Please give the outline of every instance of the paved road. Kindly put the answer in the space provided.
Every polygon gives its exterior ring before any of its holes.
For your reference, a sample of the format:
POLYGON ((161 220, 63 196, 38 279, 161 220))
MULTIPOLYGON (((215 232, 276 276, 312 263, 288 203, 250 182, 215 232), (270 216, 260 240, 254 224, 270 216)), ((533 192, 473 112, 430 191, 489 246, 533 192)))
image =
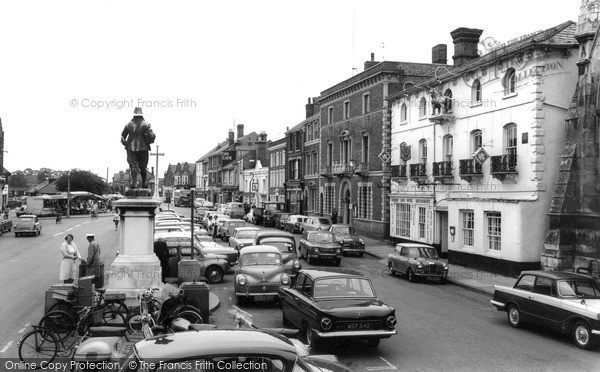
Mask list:
MULTIPOLYGON (((530 328, 515 330, 508 326, 504 313, 497 312, 489 303, 489 297, 450 285, 410 283, 401 278, 387 276, 385 269, 385 262, 366 257, 345 257, 342 266, 357 270, 371 277, 380 298, 397 309, 399 334, 382 342, 377 350, 368 350, 363 343, 340 343, 332 345, 322 352, 335 354, 354 370, 371 372, 391 370, 484 371, 586 371, 599 370, 600 351, 582 351, 564 337, 545 331, 530 328)), ((45 289, 58 281, 59 247, 67 230, 73 233, 83 255, 87 256, 85 233, 94 231, 103 249, 102 257, 108 266, 114 257, 118 240, 110 215, 93 221, 79 218, 63 221, 63 225, 55 225, 53 220, 43 220, 42 236, 17 238, 11 233, 0 237, 0 280, 5 284, 0 291, 3 301, 0 311, 0 358, 16 356, 16 343, 29 324, 38 322, 42 314, 45 289)), ((220 326, 232 326, 232 319, 228 312, 233 306, 233 275, 227 275, 223 283, 211 286, 211 291, 220 297, 221 305, 211 317, 211 322, 220 326)), ((255 316, 255 324, 266 327, 282 327, 281 310, 269 303, 244 307, 255 316)), ((180 210, 189 217, 189 210, 180 210)), ((311 266, 302 261, 304 267, 311 266)))

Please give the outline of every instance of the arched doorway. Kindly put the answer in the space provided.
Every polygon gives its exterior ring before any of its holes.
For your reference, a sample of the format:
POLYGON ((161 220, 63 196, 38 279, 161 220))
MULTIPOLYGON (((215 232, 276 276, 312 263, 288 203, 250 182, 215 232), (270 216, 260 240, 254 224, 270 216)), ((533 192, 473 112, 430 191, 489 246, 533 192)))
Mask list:
POLYGON ((347 224, 351 224, 351 219, 352 215, 350 209, 351 197, 350 186, 347 181, 342 184, 341 188, 340 197, 340 209, 338 213, 341 218, 341 223, 347 224))

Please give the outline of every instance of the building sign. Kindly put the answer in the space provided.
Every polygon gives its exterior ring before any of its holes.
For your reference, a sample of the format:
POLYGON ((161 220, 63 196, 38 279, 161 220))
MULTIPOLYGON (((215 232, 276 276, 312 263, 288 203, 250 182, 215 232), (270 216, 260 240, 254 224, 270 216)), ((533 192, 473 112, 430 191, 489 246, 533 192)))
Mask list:
POLYGON ((400 150, 401 160, 403 161, 407 161, 411 159, 411 146, 409 146, 404 142, 403 141, 400 145, 400 150))
POLYGON ((230 163, 236 159, 236 151, 224 151, 221 153, 222 159, 222 165, 224 166, 230 163))
POLYGON ((474 153, 472 157, 476 161, 481 165, 489 158, 489 154, 487 153, 483 147, 481 147, 474 153))
POLYGON ((390 161, 391 157, 390 153, 386 150, 382 150, 380 154, 378 156, 381 160, 382 161, 386 163, 390 161))

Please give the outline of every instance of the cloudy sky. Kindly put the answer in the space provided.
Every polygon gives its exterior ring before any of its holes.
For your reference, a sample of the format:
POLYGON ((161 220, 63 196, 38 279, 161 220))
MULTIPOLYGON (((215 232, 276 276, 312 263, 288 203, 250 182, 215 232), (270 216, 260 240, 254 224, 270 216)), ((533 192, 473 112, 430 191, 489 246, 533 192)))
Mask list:
MULTIPOLYGON (((454 52, 449 32, 461 26, 484 29, 483 36, 502 42, 570 20, 577 21, 580 1, 506 0, 499 2, 463 1, 333 0, 269 1, 253 0, 227 1, 32 1, 4 2, 0 9, 0 116, 5 134, 5 167, 10 171, 44 167, 59 170, 78 168, 92 171, 103 177, 126 169, 125 152, 119 141, 121 130, 131 118, 135 106, 141 106, 157 137, 156 144, 160 146, 159 173, 161 177, 168 163, 193 162, 225 138, 234 124, 245 123, 245 132, 266 131, 270 140, 281 139, 286 129, 303 120, 307 99, 363 70, 363 63, 375 52, 375 60, 431 62, 431 47, 439 43, 448 44, 449 63, 454 52)), ((156 164, 152 156, 149 167, 156 164)))

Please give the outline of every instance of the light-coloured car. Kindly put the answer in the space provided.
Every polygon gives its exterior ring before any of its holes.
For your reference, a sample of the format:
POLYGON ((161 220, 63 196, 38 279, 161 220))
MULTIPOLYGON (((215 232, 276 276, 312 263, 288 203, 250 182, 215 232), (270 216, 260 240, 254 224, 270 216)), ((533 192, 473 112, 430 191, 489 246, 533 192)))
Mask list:
POLYGON ((308 231, 321 230, 327 231, 331 225, 331 219, 326 217, 311 216, 306 219, 300 226, 300 232, 308 231))
POLYGON ((433 247, 428 245, 415 243, 400 243, 396 245, 394 252, 388 255, 388 270, 391 275, 398 273, 405 276, 409 281, 414 282, 421 278, 434 278, 438 279, 443 283, 445 282, 448 274, 448 267, 446 263, 439 258, 437 250, 433 247))
POLYGON ((36 215, 29 215, 25 214, 20 216, 17 222, 14 226, 14 232, 16 237, 26 234, 33 235, 40 235, 42 228, 40 221, 36 215))
POLYGON ((231 202, 226 205, 224 214, 228 215, 231 219, 242 219, 245 213, 243 203, 233 202, 231 202))
POLYGON ((308 218, 307 216, 299 215, 290 215, 286 221, 285 220, 284 229, 285 231, 289 231, 291 233, 300 232, 301 230, 301 224, 308 218))
POLYGON ((246 246, 252 245, 256 237, 260 232, 260 228, 254 227, 238 227, 234 229, 234 230, 232 235, 229 240, 229 246, 234 248, 239 251, 241 249, 246 246))
POLYGON ((246 226, 246 222, 240 219, 231 219, 229 220, 225 220, 218 230, 217 236, 221 238, 221 240, 228 241, 234 229, 240 227, 244 227, 246 226))

